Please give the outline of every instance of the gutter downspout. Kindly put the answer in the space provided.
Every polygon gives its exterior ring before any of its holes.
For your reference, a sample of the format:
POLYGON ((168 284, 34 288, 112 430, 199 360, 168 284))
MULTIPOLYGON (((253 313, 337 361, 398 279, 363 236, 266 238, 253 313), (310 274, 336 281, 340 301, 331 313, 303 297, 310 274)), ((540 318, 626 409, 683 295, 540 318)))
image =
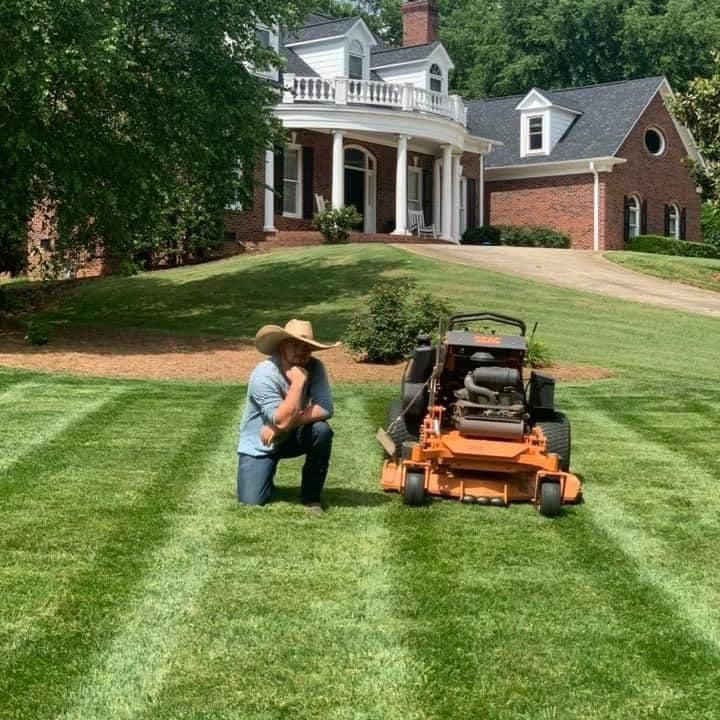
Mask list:
POLYGON ((595 166, 595 162, 591 160, 589 165, 591 173, 594 175, 593 200, 593 250, 598 253, 599 249, 600 220, 599 215, 600 193, 600 189, 599 174, 595 166))

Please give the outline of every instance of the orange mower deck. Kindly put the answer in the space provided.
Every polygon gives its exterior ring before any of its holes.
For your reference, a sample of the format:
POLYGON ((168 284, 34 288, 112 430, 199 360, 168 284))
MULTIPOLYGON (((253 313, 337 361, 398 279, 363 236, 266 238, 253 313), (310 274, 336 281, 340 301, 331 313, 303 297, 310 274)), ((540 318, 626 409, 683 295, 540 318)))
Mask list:
POLYGON ((405 449, 402 459, 389 459, 384 464, 381 482, 384 490, 404 493, 408 473, 413 476, 413 481, 422 476, 426 494, 460 499, 464 501, 506 506, 514 502, 540 503, 543 485, 548 484, 559 488, 560 501, 564 504, 580 502, 582 496, 581 483, 577 476, 560 469, 558 455, 546 453, 546 440, 541 429, 535 428, 519 442, 463 437, 456 429, 433 434, 432 411, 426 420, 420 442, 405 449))

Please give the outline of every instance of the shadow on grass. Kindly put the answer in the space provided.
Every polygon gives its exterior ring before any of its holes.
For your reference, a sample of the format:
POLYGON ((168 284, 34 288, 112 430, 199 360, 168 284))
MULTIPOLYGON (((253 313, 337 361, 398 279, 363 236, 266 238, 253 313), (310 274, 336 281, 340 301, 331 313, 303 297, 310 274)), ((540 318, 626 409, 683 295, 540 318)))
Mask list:
POLYGON ((46 313, 46 317, 54 323, 77 327, 102 325, 107 328, 144 329, 165 332, 220 334, 232 337, 251 337, 260 326, 269 323, 283 324, 291 318, 300 316, 312 322, 317 338, 332 339, 342 334, 361 297, 365 296, 383 273, 391 268, 385 258, 349 254, 346 258, 341 255, 297 256, 287 255, 282 259, 260 258, 261 262, 242 263, 196 278, 160 273, 128 278, 113 278, 103 283, 93 283, 63 297, 60 303, 46 313))
MULTIPOLYGON (((375 492, 368 492, 347 488, 326 488, 323 493, 323 502, 328 508, 339 507, 374 507, 381 506, 393 501, 393 497, 383 493, 379 490, 375 492)), ((292 486, 280 486, 275 488, 272 500, 274 502, 284 502, 292 504, 299 504, 299 488, 292 486)))

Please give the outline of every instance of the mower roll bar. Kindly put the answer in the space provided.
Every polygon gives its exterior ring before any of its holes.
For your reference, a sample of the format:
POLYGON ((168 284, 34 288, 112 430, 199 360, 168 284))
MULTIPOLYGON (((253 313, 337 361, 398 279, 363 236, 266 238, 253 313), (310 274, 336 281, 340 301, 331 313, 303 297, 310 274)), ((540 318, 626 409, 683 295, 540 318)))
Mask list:
POLYGON ((458 325, 472 321, 487 320, 494 321, 499 323, 513 326, 519 328, 523 337, 526 335, 526 325, 522 320, 515 318, 491 312, 481 312, 479 313, 470 313, 454 315, 448 319, 448 330, 452 330, 458 325))

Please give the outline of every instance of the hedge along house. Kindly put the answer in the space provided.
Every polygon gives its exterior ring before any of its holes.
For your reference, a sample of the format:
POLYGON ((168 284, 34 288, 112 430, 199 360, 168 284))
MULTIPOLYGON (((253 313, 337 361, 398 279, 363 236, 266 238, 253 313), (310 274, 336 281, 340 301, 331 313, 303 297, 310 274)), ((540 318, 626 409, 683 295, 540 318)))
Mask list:
POLYGON ((226 217, 226 228, 240 240, 269 240, 281 244, 313 241, 311 218, 323 203, 337 207, 353 204, 363 216, 362 233, 393 240, 409 234, 409 211, 423 211, 426 224, 434 224, 441 239, 458 242, 465 228, 478 226, 482 192, 482 159, 498 141, 474 133, 468 125, 467 107, 460 96, 449 94, 449 75, 455 65, 437 38, 438 14, 435 1, 412 0, 403 4, 404 40, 402 48, 385 47, 360 17, 336 19, 313 13, 299 30, 281 36, 261 29, 259 37, 286 58, 286 68, 278 79, 282 94, 274 113, 287 131, 287 144, 281 152, 268 151, 256 172, 257 186, 251 208, 231 208, 226 217))
POLYGON ((647 78, 550 92, 534 88, 524 95, 469 102, 469 124, 474 132, 487 132, 503 141, 484 161, 485 191, 483 221, 488 224, 542 225, 568 233, 573 247, 593 250, 622 249, 629 238, 641 234, 654 234, 689 240, 700 240, 700 195, 683 161, 688 157, 703 163, 690 133, 674 119, 664 103, 673 93, 665 77, 647 78))
POLYGON ((574 248, 601 250, 622 247, 630 236, 648 233, 700 240, 700 197, 683 162, 687 156, 702 162, 689 132, 672 117, 664 101, 673 94, 666 79, 655 77, 551 92, 533 88, 526 95, 467 102, 448 91, 453 62, 438 38, 439 15, 434 0, 410 0, 403 3, 404 42, 401 48, 386 47, 359 18, 336 19, 314 13, 297 32, 281 35, 261 30, 261 38, 286 58, 285 72, 269 76, 278 82, 282 95, 274 113, 288 131, 288 144, 281 153, 268 152, 256 174, 258 183, 252 207, 229 212, 226 221, 230 235, 239 240, 269 240, 281 244, 310 242, 311 217, 324 200, 335 206, 353 204, 363 216, 362 233, 396 239, 409 233, 408 210, 423 210, 425 223, 436 225, 440 239, 458 242, 465 229, 487 224, 542 225, 569 234, 574 248))

